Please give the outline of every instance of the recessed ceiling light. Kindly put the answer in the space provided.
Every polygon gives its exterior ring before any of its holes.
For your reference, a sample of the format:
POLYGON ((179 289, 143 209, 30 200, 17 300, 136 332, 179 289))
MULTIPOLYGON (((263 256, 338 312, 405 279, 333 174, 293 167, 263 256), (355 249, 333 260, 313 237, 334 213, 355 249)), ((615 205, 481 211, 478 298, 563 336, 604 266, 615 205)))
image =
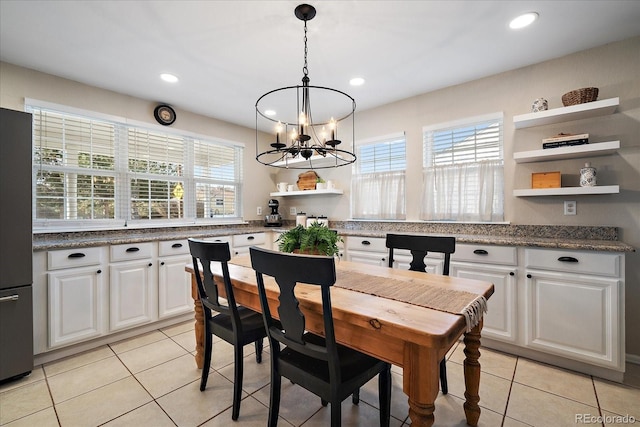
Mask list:
POLYGON ((266 110, 265 109, 264 114, 268 116, 272 116, 276 115, 276 111, 272 110, 266 110))
POLYGON ((534 22, 538 17, 538 13, 534 12, 530 12, 521 15, 515 18, 508 24, 511 29, 520 29, 528 26, 534 22))
POLYGON ((160 77, 163 81, 171 83, 175 83, 178 82, 178 77, 175 76, 175 75, 167 73, 164 73, 160 75, 160 77))
POLYGON ((365 82, 364 78, 359 77, 355 77, 350 80, 350 85, 355 86, 360 86, 364 84, 365 82))

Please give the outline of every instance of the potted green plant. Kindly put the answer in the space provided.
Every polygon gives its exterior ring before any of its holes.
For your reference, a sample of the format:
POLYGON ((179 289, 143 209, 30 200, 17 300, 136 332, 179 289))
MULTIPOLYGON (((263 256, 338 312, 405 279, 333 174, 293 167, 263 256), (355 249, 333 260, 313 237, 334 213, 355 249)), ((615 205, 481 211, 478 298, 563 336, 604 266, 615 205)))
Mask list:
POLYGON ((318 175, 316 182, 316 189, 326 189, 327 187, 326 181, 322 178, 319 176, 318 175))
POLYGON ((301 224, 283 233, 276 241, 281 252, 290 252, 331 256, 335 256, 339 254, 338 242, 342 242, 342 238, 335 231, 330 229, 326 225, 314 222, 308 227, 304 228, 301 224))

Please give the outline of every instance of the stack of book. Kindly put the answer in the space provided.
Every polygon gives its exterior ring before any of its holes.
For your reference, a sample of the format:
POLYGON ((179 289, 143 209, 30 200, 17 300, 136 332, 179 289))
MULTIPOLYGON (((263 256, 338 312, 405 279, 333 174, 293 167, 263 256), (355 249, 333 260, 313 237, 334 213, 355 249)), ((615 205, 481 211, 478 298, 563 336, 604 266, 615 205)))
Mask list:
POLYGON ((543 139, 543 149, 562 147, 569 146, 588 144, 589 134, 560 134, 553 137, 543 139))

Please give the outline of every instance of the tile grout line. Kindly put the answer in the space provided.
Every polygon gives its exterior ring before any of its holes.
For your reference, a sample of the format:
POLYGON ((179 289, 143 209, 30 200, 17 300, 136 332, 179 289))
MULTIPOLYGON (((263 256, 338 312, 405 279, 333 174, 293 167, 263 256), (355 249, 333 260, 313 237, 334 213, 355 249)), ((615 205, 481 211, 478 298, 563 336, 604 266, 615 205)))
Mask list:
POLYGON ((595 382, 593 376, 590 376, 590 378, 594 393, 596 400, 597 407, 599 415, 603 421, 602 422, 602 426, 600 427, 605 427, 604 418, 598 396, 596 387, 595 386, 595 382))

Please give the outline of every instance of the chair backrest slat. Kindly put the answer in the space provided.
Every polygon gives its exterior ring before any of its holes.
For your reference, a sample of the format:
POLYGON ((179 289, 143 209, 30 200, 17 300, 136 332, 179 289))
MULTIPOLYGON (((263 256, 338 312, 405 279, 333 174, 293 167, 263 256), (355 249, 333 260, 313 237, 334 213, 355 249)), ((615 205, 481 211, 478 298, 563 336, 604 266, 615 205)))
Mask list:
POLYGON ((386 239, 386 247, 389 248, 388 266, 393 268, 394 258, 394 249, 402 249, 409 250, 412 255, 412 259, 409 270, 426 272, 426 265, 423 260, 429 252, 443 253, 444 257, 443 275, 449 275, 451 254, 455 252, 455 237, 409 235, 387 234, 386 239))

